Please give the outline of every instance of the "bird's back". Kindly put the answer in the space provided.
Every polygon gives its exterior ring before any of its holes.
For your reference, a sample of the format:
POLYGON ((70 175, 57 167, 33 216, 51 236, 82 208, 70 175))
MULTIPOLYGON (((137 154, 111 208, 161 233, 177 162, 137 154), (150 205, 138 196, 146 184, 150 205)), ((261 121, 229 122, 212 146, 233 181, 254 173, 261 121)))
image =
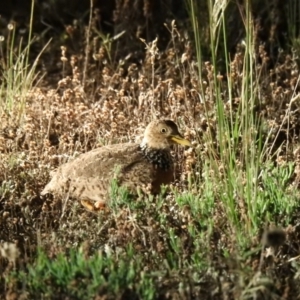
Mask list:
MULTIPOLYGON (((128 187, 131 193, 139 186, 150 184, 156 181, 158 172, 153 166, 145 157, 139 145, 137 144, 127 143, 125 144, 116 144, 101 147, 80 155, 73 160, 60 166, 54 173, 51 180, 42 192, 42 195, 49 193, 61 195, 67 194, 73 197, 95 201, 106 202, 111 182, 113 178, 117 178, 119 183, 128 187)), ((167 175, 159 184, 163 183, 167 184, 172 180, 167 175)))

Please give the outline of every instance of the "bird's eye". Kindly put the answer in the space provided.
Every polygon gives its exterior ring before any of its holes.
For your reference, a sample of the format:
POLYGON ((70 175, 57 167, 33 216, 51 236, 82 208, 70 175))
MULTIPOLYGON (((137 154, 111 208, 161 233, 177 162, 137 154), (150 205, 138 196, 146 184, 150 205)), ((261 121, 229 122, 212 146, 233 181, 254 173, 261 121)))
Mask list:
POLYGON ((166 128, 162 128, 161 131, 161 133, 166 133, 167 132, 166 128))

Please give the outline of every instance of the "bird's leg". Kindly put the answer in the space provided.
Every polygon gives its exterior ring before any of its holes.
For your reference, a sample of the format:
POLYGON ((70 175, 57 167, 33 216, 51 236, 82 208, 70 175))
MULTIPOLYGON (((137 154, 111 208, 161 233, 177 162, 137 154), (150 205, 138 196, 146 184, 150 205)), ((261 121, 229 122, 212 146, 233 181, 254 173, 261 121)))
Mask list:
POLYGON ((105 202, 101 201, 96 201, 96 202, 88 200, 89 199, 83 199, 82 201, 81 199, 81 204, 89 211, 94 212, 98 212, 102 210, 105 210, 107 206, 106 206, 105 202))

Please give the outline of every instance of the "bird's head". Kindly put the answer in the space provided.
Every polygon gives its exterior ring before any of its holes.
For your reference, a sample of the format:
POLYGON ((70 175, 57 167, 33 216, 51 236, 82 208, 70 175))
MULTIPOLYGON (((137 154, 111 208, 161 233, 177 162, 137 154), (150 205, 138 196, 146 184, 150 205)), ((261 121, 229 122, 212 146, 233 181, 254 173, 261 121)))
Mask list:
POLYGON ((191 145, 189 141, 183 138, 183 137, 179 132, 177 125, 173 121, 169 120, 154 120, 146 127, 143 140, 141 144, 142 146, 147 145, 147 147, 154 149, 165 149, 169 148, 173 144, 177 144, 185 146, 189 146, 191 145))

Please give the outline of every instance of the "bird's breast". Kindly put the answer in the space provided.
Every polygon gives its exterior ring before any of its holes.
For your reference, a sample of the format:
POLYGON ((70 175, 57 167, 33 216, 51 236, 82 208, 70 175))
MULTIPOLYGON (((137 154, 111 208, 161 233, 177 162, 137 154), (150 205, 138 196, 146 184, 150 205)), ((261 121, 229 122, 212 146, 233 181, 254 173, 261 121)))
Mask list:
POLYGON ((172 167, 166 170, 164 169, 162 169, 156 166, 153 166, 154 170, 153 170, 155 174, 154 178, 155 178, 152 183, 152 190, 153 194, 158 194, 160 193, 161 185, 167 185, 173 182, 174 180, 174 168, 172 167))

